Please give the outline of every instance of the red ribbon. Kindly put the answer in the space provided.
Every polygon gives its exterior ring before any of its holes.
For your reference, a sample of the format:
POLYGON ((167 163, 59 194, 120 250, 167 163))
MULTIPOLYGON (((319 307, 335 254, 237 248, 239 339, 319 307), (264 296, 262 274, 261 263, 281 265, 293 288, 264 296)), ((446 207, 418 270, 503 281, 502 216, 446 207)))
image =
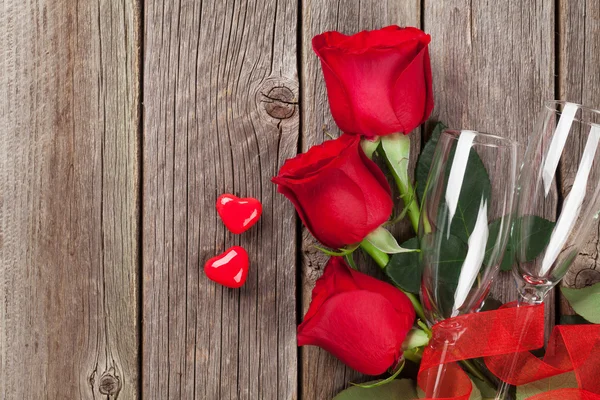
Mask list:
POLYGON ((568 325, 556 326, 553 331, 543 361, 528 352, 544 346, 544 305, 516 307, 510 303, 499 310, 469 314, 440 322, 433 327, 433 335, 429 345, 425 350, 417 382, 423 391, 428 392, 428 386, 437 383, 440 390, 437 399, 468 400, 472 390, 472 385, 468 376, 456 363, 457 361, 483 357, 489 370, 504 381, 514 385, 520 385, 572 371, 576 374, 579 389, 559 389, 529 397, 530 400, 571 399, 600 400, 600 325, 568 325), (439 375, 439 366, 445 364, 445 371, 439 375))

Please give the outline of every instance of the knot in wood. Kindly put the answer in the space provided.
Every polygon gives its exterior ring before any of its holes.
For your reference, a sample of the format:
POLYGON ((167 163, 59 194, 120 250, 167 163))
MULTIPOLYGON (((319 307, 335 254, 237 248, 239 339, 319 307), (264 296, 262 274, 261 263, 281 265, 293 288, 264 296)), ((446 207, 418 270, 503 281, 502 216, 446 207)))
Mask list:
POLYGON ((105 373, 100 379, 98 391, 104 395, 108 395, 112 396, 117 394, 120 390, 120 379, 111 373, 105 373))
POLYGON ((276 119, 287 119, 293 116, 298 103, 293 91, 287 87, 283 86, 277 86, 272 88, 266 93, 262 93, 262 102, 268 115, 276 119))
POLYGON ((600 271, 590 268, 586 268, 577 272, 575 279, 575 287, 579 289, 579 288, 583 288, 591 285, 595 283, 600 282, 600 271))

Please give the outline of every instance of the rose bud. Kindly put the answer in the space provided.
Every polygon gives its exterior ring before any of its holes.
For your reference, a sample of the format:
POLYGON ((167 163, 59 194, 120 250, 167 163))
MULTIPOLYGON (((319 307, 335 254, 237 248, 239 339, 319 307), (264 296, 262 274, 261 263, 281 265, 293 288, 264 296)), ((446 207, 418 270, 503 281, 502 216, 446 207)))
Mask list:
POLYGON ((341 137, 310 148, 307 152, 286 161, 272 181, 278 185, 278 191, 286 196, 294 205, 302 221, 314 237, 326 246, 336 249, 348 245, 359 243, 370 233, 384 223, 390 217, 393 206, 390 189, 385 177, 377 165, 365 155, 360 145, 360 137, 353 135, 342 135, 341 137))
POLYGON ((378 375, 383 373, 389 368, 395 366, 402 354, 402 344, 415 319, 415 311, 408 297, 390 284, 349 268, 341 257, 333 257, 329 260, 322 277, 318 279, 312 293, 312 300, 308 311, 298 329, 298 345, 313 345, 321 347, 358 372, 369 375, 378 375))
POLYGON ((428 47, 431 37, 417 28, 407 27, 389 26, 378 30, 365 31, 349 36, 333 31, 315 36, 312 41, 314 51, 320 58, 331 110, 334 120, 341 130, 347 133, 361 134, 369 137, 386 135, 397 132, 407 134, 425 121, 433 110, 432 80, 428 47))

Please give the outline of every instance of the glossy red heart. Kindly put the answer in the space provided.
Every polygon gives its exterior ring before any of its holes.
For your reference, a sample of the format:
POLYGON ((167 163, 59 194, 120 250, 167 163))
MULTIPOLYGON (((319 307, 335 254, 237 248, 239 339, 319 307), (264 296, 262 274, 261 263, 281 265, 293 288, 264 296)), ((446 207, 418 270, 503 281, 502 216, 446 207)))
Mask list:
POLYGON ((217 211, 226 227, 234 234, 240 234, 246 231, 257 222, 261 215, 262 211, 262 205, 256 198, 240 198, 231 194, 222 194, 217 200, 216 206, 217 211))
POLYGON ((205 273, 209 279, 222 285, 231 288, 239 288, 244 284, 247 278, 249 266, 249 258, 247 252, 241 246, 233 246, 221 254, 208 260, 205 264, 204 269, 205 273))

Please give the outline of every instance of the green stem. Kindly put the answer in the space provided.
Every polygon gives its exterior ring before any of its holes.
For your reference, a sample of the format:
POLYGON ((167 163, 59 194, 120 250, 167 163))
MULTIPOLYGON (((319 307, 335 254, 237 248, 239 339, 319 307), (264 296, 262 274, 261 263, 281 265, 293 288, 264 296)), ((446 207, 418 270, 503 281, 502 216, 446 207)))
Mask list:
POLYGON ((409 292, 403 291, 405 290, 400 289, 409 299, 415 309, 416 314, 421 320, 426 321, 425 315, 422 306, 419 301, 415 295, 409 292))
POLYGON ((389 255, 381 251, 374 246, 369 242, 367 240, 363 240, 360 244, 360 246, 377 264, 381 269, 385 268, 389 261, 389 255))
POLYGON ((423 225, 423 229, 425 234, 430 234, 432 231, 431 225, 430 225, 427 214, 425 210, 423 210, 421 214, 422 218, 423 225))
MULTIPOLYGON (((360 246, 366 253, 370 255, 380 268, 385 268, 389 261, 389 256, 385 253, 374 247, 372 244, 365 240, 363 240, 360 245, 360 246)), ((410 300, 414 308, 417 315, 421 320, 426 321, 423 309, 419 301, 415 295, 409 292, 407 292, 399 288, 410 300)))
POLYGON ((386 156, 386 163, 388 166, 399 190, 401 196, 405 204, 408 208, 407 213, 412 225, 416 234, 418 231, 419 217, 420 213, 415 196, 414 190, 411 184, 407 180, 406 184, 402 181, 398 174, 393 169, 390 162, 386 156), (409 201, 408 206, 406 205, 406 201, 409 201))
POLYGON ((420 352, 415 352, 411 349, 403 352, 403 357, 406 359, 418 364, 421 360, 422 358, 422 354, 421 356, 420 352))
POLYGON ((485 383, 492 388, 496 388, 496 385, 489 380, 470 360, 459 360, 460 364, 461 364, 474 376, 485 383))
POLYGON ((420 212, 414 189, 408 176, 408 164, 410 156, 410 136, 397 133, 382 138, 382 151, 387 165, 395 181, 406 208, 408 216, 415 232, 418 232, 419 220, 420 212))

